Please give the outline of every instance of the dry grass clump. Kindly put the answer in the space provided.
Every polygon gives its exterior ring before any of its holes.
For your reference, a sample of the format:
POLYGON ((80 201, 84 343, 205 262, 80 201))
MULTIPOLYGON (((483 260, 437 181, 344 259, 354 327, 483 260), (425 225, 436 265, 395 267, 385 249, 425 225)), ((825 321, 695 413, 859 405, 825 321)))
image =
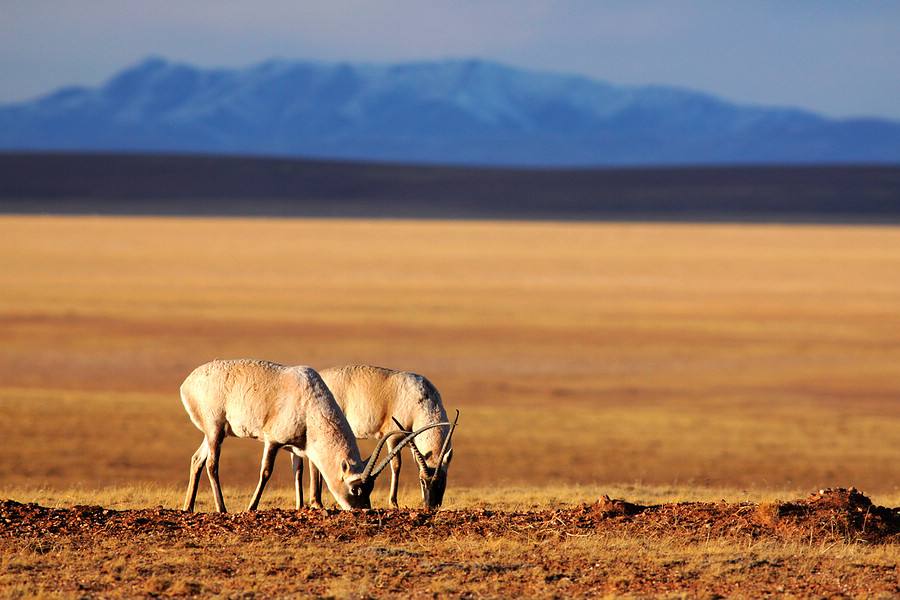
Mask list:
POLYGON ((780 505, 776 502, 762 502, 755 507, 754 514, 754 518, 759 522, 769 527, 773 527, 778 523, 780 516, 780 505))

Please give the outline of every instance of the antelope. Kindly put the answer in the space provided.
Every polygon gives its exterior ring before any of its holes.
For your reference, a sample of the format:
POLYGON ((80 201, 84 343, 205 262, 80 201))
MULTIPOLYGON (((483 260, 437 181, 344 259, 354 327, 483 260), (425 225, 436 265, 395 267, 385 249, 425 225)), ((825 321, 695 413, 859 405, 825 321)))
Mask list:
MULTIPOLYGON (((419 469, 419 480, 424 505, 431 510, 437 508, 442 504, 452 452, 450 444, 456 420, 445 435, 441 429, 429 429, 448 420, 439 392, 429 380, 418 374, 365 365, 353 365, 322 370, 320 374, 346 416, 354 435, 359 439, 372 438, 387 440, 391 458, 390 504, 398 509, 397 497, 401 464, 400 448, 390 434, 395 424, 399 429, 430 428, 416 441, 410 440, 409 447, 419 469)), ((317 466, 310 462, 310 506, 321 507, 321 479, 318 475, 317 466)), ((302 507, 302 458, 298 455, 292 455, 297 507, 302 507)))
POLYGON ((264 445, 258 484, 247 510, 255 510, 272 471, 277 450, 284 449, 296 457, 306 456, 321 475, 338 504, 345 510, 370 507, 370 495, 376 478, 400 449, 420 432, 393 431, 387 434, 364 465, 351 428, 328 388, 318 373, 310 367, 298 366, 290 367, 266 361, 243 359, 239 360, 216 360, 200 366, 186 378, 180 389, 182 402, 192 422, 205 436, 191 460, 188 485, 183 510, 193 511, 201 471, 205 465, 212 489, 217 512, 226 512, 218 474, 221 445, 226 436, 260 439, 264 445), (401 434, 404 438, 395 444, 381 464, 374 466, 384 444, 401 434))

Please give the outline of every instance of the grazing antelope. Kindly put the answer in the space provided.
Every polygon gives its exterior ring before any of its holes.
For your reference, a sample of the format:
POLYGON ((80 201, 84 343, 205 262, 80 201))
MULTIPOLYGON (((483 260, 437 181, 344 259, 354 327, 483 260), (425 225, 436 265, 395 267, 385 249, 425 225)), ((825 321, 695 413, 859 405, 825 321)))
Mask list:
POLYGON ((255 438, 264 443, 259 481, 247 510, 255 510, 272 471, 277 450, 284 448, 297 457, 306 456, 322 475, 331 493, 343 509, 370 508, 370 495, 376 478, 395 454, 418 433, 391 431, 381 442, 365 465, 361 460, 356 440, 346 419, 319 374, 310 367, 299 366, 289 367, 262 360, 216 360, 200 366, 187 377, 181 387, 182 402, 194 425, 204 433, 204 440, 192 457, 184 510, 193 511, 201 471, 205 464, 218 512, 226 512, 218 475, 218 467, 221 445, 226 436, 255 438), (374 466, 379 454, 388 440, 396 444, 381 464, 374 466), (395 436, 404 436, 396 443, 395 436))
MULTIPOLYGON (((392 458, 391 471, 390 504, 396 508, 401 460, 397 443, 388 435, 396 426, 405 431, 436 425, 448 420, 439 392, 429 380, 418 374, 365 365, 352 365, 326 369, 319 372, 345 415, 356 438, 386 438, 392 458)), ((456 424, 456 420, 447 432, 440 428, 430 429, 408 445, 419 468, 419 480, 425 507, 432 509, 441 506, 446 486, 447 473, 452 456, 451 438, 456 424)), ((321 506, 321 479, 314 464, 310 463, 310 497, 312 506, 321 506)), ((292 455, 292 464, 294 471, 297 506, 302 506, 302 460, 298 455, 292 455)))

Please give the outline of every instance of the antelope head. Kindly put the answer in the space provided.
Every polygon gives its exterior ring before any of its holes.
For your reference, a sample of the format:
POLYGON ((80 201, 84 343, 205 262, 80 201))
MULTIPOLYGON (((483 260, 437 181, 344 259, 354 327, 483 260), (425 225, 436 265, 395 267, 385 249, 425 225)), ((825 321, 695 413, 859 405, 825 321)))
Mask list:
POLYGON ((390 463, 393 458, 408 444, 414 444, 413 439, 423 432, 436 427, 451 426, 451 433, 455 423, 442 422, 428 425, 413 432, 405 431, 402 427, 397 431, 390 432, 381 439, 370 457, 361 473, 354 473, 352 465, 345 459, 341 462, 342 478, 348 491, 344 499, 351 509, 367 509, 371 508, 370 496, 378 476, 390 463), (402 440, 390 451, 382 461, 376 464, 383 448, 389 439, 397 436, 403 436, 402 440))
MULTIPOLYGON (((412 438, 409 443, 411 451, 419 468, 419 481, 425 507, 432 510, 441 507, 446 487, 447 473, 452 456, 451 439, 459 418, 459 410, 456 410, 456 414, 453 424, 444 423, 440 425, 450 425, 450 430, 444 439, 443 444, 434 467, 428 466, 427 459, 431 457, 431 451, 424 457, 412 438)), ((402 430, 400 423, 394 418, 395 424, 402 430)))

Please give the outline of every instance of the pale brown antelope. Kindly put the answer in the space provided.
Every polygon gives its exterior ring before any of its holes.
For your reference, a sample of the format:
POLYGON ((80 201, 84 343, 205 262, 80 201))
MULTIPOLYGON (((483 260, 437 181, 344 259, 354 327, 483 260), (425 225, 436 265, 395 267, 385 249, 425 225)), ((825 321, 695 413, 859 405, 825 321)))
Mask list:
POLYGON ((349 424, 320 375, 310 367, 298 366, 289 367, 265 360, 216 360, 200 366, 187 377, 181 387, 182 402, 193 423, 204 435, 204 440, 192 457, 184 510, 193 511, 201 471, 205 464, 218 512, 226 512, 218 475, 221 444, 226 436, 255 438, 264 443, 259 481, 247 510, 255 510, 272 471, 277 451, 283 448, 298 457, 306 456, 322 475, 333 496, 343 509, 370 508, 370 495, 376 478, 396 454, 419 433, 391 431, 381 442, 366 463, 361 460, 357 443, 349 424), (389 440, 395 444, 381 464, 375 464, 383 447, 389 440))
MULTIPOLYGON (((356 438, 386 439, 392 457, 391 472, 390 502, 396 509, 401 459, 395 439, 387 435, 396 427, 411 431, 447 422, 447 415, 439 392, 429 380, 418 374, 365 365, 352 365, 326 369, 319 372, 345 415, 356 438)), ((453 454, 451 439, 456 424, 456 420, 449 429, 437 427, 428 430, 408 445, 419 469, 419 480, 424 505, 432 510, 442 505, 447 479, 447 473, 453 454)), ((321 479, 314 464, 310 463, 310 498, 312 506, 321 506, 321 479)), ((292 456, 295 482, 297 506, 302 506, 302 462, 299 456, 292 456)))

